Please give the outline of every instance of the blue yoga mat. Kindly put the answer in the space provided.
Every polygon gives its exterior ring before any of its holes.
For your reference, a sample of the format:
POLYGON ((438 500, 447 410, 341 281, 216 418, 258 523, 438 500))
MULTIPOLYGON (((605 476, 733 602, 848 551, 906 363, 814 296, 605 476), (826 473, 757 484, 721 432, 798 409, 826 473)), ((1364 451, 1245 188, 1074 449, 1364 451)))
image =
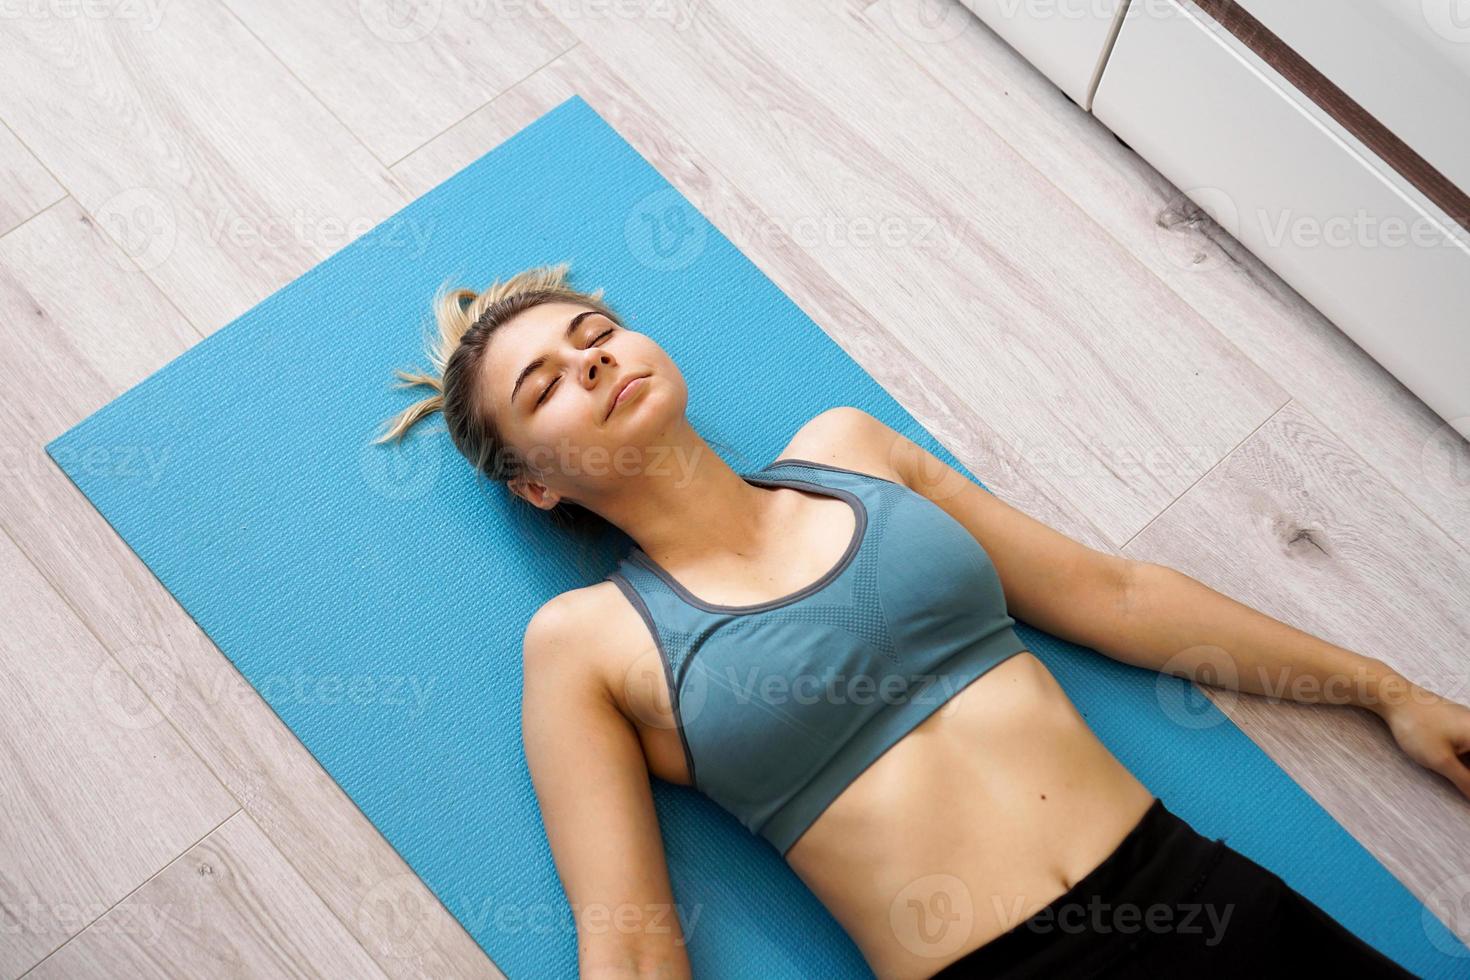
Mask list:
MULTIPOLYGON (((573 97, 49 443, 46 450, 503 971, 513 978, 575 976, 576 934, 545 836, 519 738, 520 644, 528 617, 552 594, 600 580, 632 542, 618 532, 581 547, 470 471, 439 425, 421 425, 401 447, 373 445, 382 421, 423 393, 391 388, 393 368, 422 363, 429 296, 447 274, 475 288, 526 267, 570 260, 574 286, 600 287, 633 327, 654 336, 680 366, 690 386, 690 420, 739 472, 769 463, 806 419, 837 404, 858 405, 966 474, 971 474, 585 103, 573 97), (150 466, 119 465, 121 452, 150 466)), ((1020 624, 1020 635, 1054 673, 1105 744, 1178 815, 1272 869, 1368 941, 1419 974, 1440 978, 1470 973, 1470 950, 1188 681, 1119 663, 1020 624)), ((697 978, 810 978, 870 975, 854 944, 772 848, 693 789, 653 783, 674 891, 697 978)))

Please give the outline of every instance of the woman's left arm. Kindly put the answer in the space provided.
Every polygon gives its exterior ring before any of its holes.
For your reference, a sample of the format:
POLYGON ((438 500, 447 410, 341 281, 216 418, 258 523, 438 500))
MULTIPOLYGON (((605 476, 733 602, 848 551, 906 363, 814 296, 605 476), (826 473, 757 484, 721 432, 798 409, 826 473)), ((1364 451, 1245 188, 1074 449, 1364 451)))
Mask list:
POLYGON ((1014 508, 877 419, 856 408, 836 409, 848 449, 901 475, 906 486, 928 497, 974 534, 998 570, 1010 614, 1032 626, 1124 662, 1231 689, 1306 702, 1360 705, 1383 718, 1401 748, 1415 761, 1447 778, 1470 799, 1470 767, 1460 755, 1470 753, 1470 709, 1417 686, 1382 661, 1339 647, 1229 598, 1176 569, 1091 548, 1014 508))
POLYGON ((1134 561, 1121 634, 1104 652, 1115 659, 1235 690, 1310 703, 1350 704, 1366 708, 1383 718, 1402 750, 1418 763, 1446 777, 1470 799, 1470 766, 1461 756, 1470 752, 1470 709, 1412 683, 1382 660, 1358 654, 1284 623, 1212 589, 1183 572, 1155 563, 1134 561))

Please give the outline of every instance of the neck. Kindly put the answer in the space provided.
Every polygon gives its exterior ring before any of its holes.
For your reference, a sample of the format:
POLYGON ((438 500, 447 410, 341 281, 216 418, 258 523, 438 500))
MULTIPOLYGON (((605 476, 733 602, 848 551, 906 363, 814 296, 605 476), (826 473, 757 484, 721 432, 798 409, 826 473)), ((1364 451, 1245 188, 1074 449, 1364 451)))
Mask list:
POLYGON ((609 498, 596 502, 595 510, 630 536, 643 551, 662 565, 697 565, 714 556, 746 555, 762 551, 774 528, 782 526, 786 502, 768 489, 747 483, 682 419, 679 429, 656 442, 658 449, 645 451, 646 463, 620 479, 609 498))

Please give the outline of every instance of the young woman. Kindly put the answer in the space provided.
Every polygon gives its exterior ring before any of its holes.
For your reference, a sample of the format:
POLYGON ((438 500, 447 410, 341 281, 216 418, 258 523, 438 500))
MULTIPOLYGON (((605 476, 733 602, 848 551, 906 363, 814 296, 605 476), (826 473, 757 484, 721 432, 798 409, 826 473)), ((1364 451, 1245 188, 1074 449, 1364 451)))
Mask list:
POLYGON ((398 437, 425 415, 441 410, 454 444, 476 469, 544 512, 619 527, 638 544, 605 580, 557 596, 536 611, 524 634, 523 743, 555 861, 578 923, 582 977, 681 977, 690 975, 647 777, 698 787, 771 843, 846 929, 878 977, 1272 975, 1299 967, 1369 976, 1408 976, 1272 873, 1175 816, 1095 736, 1043 663, 1023 647, 1010 612, 1038 628, 1130 663, 1194 677, 1204 664, 1236 689, 1363 706, 1383 717, 1402 749, 1470 795, 1470 710, 1415 686, 1383 662, 1339 648, 1250 609, 1173 570, 1089 549, 1012 508, 876 419, 852 407, 832 408, 805 423, 773 463, 748 474, 734 471, 687 421, 687 385, 670 356, 649 336, 627 327, 600 296, 570 289, 564 265, 525 271, 481 293, 442 290, 434 303, 440 332, 429 352, 437 372, 398 372, 439 392, 402 412, 380 442, 398 437))

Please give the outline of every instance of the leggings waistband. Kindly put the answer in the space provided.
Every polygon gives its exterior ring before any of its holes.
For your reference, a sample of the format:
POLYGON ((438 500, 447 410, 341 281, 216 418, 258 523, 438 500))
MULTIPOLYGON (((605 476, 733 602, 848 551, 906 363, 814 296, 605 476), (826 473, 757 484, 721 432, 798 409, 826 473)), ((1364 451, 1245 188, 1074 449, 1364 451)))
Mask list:
POLYGON ((1047 906, 937 973, 934 980, 965 975, 1049 975, 1093 961, 1100 965, 1108 958, 1126 954, 1145 922, 1184 915, 1179 906, 1190 901, 1221 857, 1225 842, 1204 837, 1155 797, 1147 811, 1107 857, 1047 906))

